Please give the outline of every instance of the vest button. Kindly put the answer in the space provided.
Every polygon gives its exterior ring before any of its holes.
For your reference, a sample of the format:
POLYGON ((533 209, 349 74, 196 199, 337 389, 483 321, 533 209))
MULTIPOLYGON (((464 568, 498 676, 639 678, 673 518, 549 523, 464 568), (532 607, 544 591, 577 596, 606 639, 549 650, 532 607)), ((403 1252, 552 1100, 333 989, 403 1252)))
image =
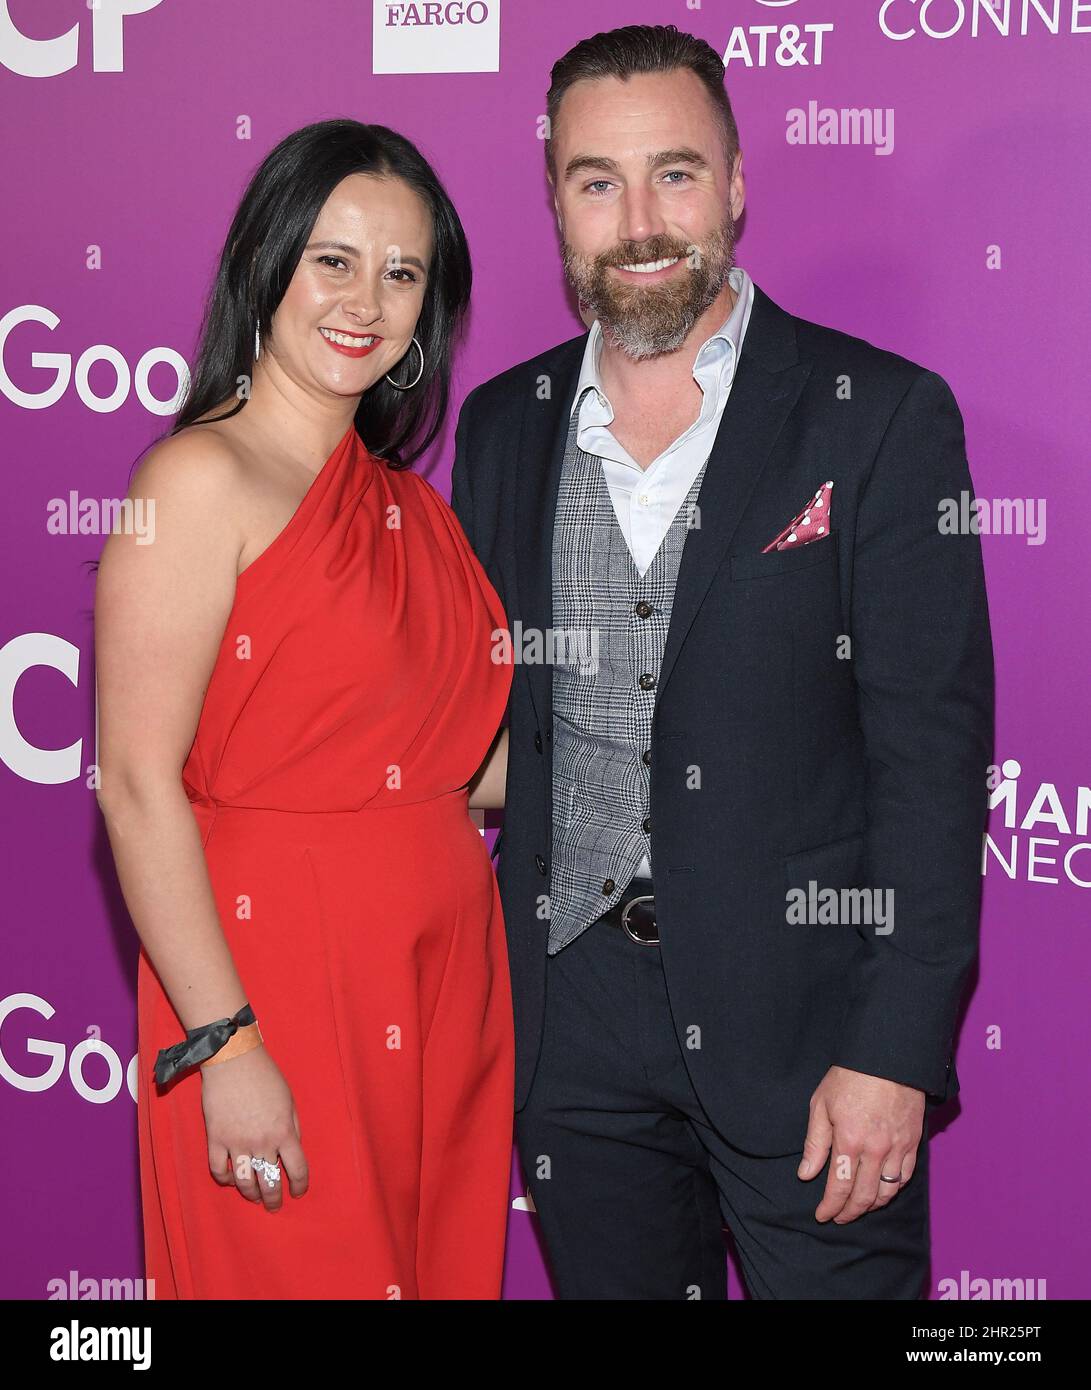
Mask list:
POLYGON ((649 617, 654 610, 650 604, 643 600, 635 604, 635 611, 640 618, 645 619, 649 617))
POLYGON ((537 752, 541 753, 543 750, 543 745, 540 732, 536 732, 534 738, 534 745, 537 752))
POLYGON ((645 817, 642 822, 642 827, 645 833, 650 833, 650 817, 645 817))
POLYGON ((639 678, 639 684, 642 689, 647 691, 653 688, 656 683, 656 677, 648 673, 644 673, 639 678))
POLYGON ((609 895, 615 890, 616 885, 614 880, 608 878, 604 882, 602 888, 603 893, 609 895))
POLYGON ((651 754, 650 750, 646 750, 641 754, 642 761, 646 766, 650 766, 651 760, 651 754))
POLYGON ((546 866, 544 858, 539 854, 535 854, 535 863, 540 874, 544 875, 546 872, 546 866))

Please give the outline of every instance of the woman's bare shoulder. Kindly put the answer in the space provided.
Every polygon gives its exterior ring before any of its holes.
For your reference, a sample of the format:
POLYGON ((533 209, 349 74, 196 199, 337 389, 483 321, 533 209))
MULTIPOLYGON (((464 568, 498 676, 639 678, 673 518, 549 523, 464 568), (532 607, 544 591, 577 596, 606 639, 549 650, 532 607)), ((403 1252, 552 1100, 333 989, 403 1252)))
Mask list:
POLYGON ((128 497, 145 508, 156 544, 150 547, 139 547, 124 533, 109 535, 101 559, 105 568, 118 564, 123 553, 145 570, 157 555, 164 565, 186 564, 198 570, 204 567, 234 575, 235 561, 243 546, 243 520, 247 510, 249 482, 245 455, 238 442, 219 425, 196 424, 157 441, 143 456, 130 481, 128 497))
POLYGON ((245 483, 247 454, 239 438, 220 422, 201 422, 187 427, 156 442, 144 456, 133 477, 131 490, 136 495, 169 497, 181 503, 218 505, 237 497, 245 483))

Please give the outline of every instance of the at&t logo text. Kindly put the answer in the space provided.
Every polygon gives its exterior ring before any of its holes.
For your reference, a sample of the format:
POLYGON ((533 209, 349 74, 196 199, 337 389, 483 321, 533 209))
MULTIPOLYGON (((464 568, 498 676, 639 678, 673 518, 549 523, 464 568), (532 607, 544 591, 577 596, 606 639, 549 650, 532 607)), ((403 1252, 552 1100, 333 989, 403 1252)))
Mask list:
MULTIPOLYGON (((722 58, 725 68, 730 69, 732 62, 742 62, 744 66, 764 68, 771 63, 781 67, 806 67, 822 65, 825 36, 833 32, 834 27, 832 23, 767 23, 734 26, 722 58)), ((757 0, 760 5, 771 10, 783 10, 796 4, 798 0, 757 0)))

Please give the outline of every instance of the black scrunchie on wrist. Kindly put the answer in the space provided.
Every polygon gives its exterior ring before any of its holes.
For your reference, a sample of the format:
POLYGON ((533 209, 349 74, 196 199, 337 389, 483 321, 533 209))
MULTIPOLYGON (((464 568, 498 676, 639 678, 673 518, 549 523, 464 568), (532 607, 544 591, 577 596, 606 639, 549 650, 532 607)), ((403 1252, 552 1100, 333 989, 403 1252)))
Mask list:
POLYGON ((251 1006, 247 1002, 233 1018, 224 1018, 198 1028, 188 1030, 186 1040, 158 1052, 154 1073, 157 1084, 163 1085, 185 1070, 208 1059, 221 1049, 239 1028, 257 1022, 251 1006))

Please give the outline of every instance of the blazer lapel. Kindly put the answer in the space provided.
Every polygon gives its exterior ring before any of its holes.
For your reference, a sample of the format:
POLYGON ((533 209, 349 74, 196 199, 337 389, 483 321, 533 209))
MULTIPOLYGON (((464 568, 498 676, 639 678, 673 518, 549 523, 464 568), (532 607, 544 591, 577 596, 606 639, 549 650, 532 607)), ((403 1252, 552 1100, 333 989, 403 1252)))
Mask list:
POLYGON ((683 642, 731 542, 774 445, 811 372, 811 364, 799 362, 793 319, 755 285, 754 303, 728 401, 723 412, 697 500, 699 524, 688 530, 679 564, 670 622, 656 689, 657 708, 683 642))
POLYGON ((516 661, 520 660, 520 648, 532 638, 543 645, 532 651, 527 672, 533 703, 544 731, 552 725, 552 667, 548 659, 548 631, 552 626, 552 555, 555 509, 572 405, 587 338, 587 333, 559 347, 552 370, 531 381, 524 405, 520 438, 517 443, 516 520, 518 539, 516 561, 518 611, 523 633, 512 633, 516 661), (548 397, 542 398, 543 385, 548 383, 548 397))

